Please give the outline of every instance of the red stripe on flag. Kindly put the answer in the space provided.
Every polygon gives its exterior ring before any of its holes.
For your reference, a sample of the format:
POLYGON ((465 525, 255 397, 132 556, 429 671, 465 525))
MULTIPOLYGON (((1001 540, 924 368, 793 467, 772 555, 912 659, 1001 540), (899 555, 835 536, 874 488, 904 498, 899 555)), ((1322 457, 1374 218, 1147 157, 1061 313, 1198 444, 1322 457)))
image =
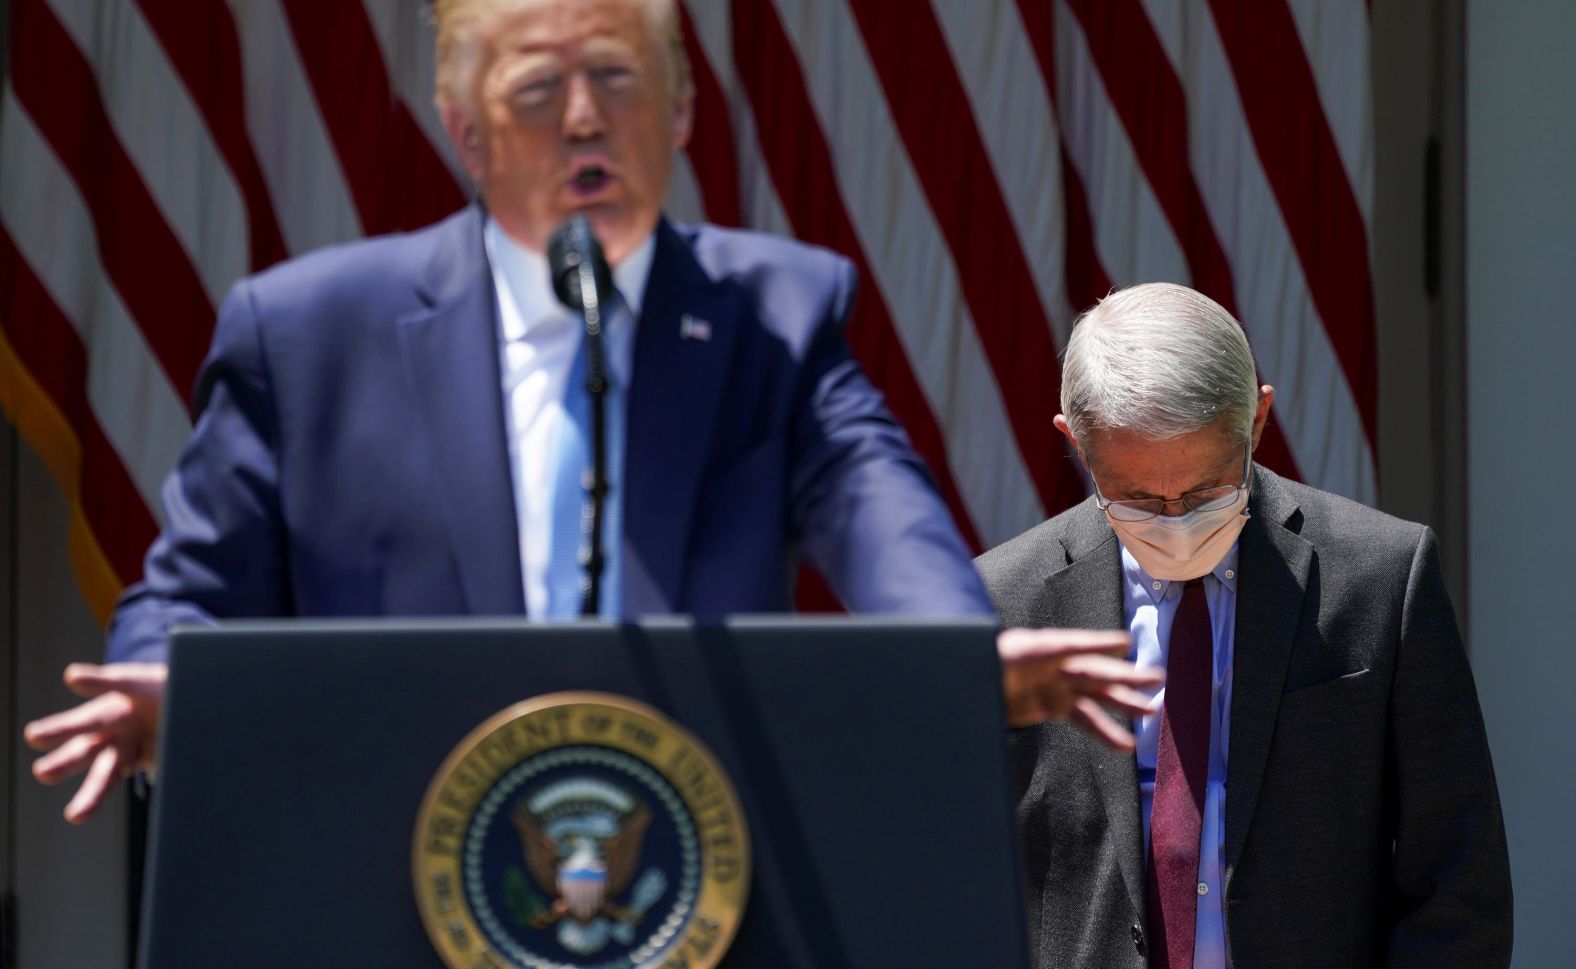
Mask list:
POLYGON ((1113 287, 1110 277, 1100 261, 1094 239, 1094 228, 1086 189, 1064 146, 1060 149, 1066 241, 1064 268, 1069 298, 1077 314, 1087 311, 1112 291, 1113 287))
POLYGON ((982 344, 996 376, 1018 446, 1046 510, 1052 514, 1083 499, 1083 485, 1047 424, 1058 408, 1060 370, 1050 324, 961 81, 930 4, 891 5, 873 0, 849 0, 913 167, 949 247, 982 344))
POLYGON ((12 9, 11 78, 19 99, 81 191, 90 210, 104 267, 175 388, 189 393, 210 340, 214 317, 213 307, 194 268, 116 136, 98 92, 92 68, 44 0, 17 0, 12 9))
POLYGON ((698 39, 687 7, 680 2, 684 42, 690 64, 695 92, 695 103, 693 131, 687 150, 697 177, 708 221, 725 226, 743 225, 741 195, 735 139, 727 101, 715 74, 698 39))
POLYGON ((1055 41, 1055 0, 1017 0, 1017 7, 1028 39, 1036 57, 1052 105, 1056 105, 1055 41))
POLYGON ((0 323, 22 363, 74 429, 81 451, 80 487, 83 512, 112 568, 124 585, 140 578, 142 557, 156 535, 156 525, 117 455, 103 434, 86 396, 88 370, 86 352, 72 327, 18 251, 9 233, 0 227, 0 323))
MULTIPOLYGON (((1232 269, 1213 226, 1190 164, 1187 100, 1180 80, 1149 17, 1138 0, 1064 0, 1081 23, 1089 49, 1115 111, 1129 137, 1141 167, 1187 259, 1193 287, 1214 299, 1239 319, 1232 269)), ((1272 417, 1258 451, 1258 460, 1287 477, 1301 478, 1276 418, 1272 417)))
POLYGON ((285 258, 287 251, 263 175, 245 125, 246 105, 239 40, 235 24, 227 6, 199 0, 138 0, 138 5, 197 106, 218 149, 237 181, 247 210, 249 239, 249 265, 254 272, 285 258))
POLYGON ((1283 476, 1295 480, 1302 480, 1297 464, 1279 422, 1276 411, 1272 410, 1267 420, 1258 446, 1253 453, 1253 460, 1283 476))
MULTIPOLYGON (((1075 313, 1083 313, 1114 288, 1110 276, 1100 261, 1095 243, 1092 213, 1086 188, 1066 149, 1065 144, 1059 137, 1059 155, 1062 173, 1064 225, 1066 244, 1064 255, 1064 271, 1068 294, 1075 313)), ((1056 91, 1054 16, 1053 3, 1042 0, 1018 0, 1020 15, 1038 64, 1049 102, 1054 113, 1057 104, 1056 91)))
POLYGON ((1184 252, 1194 286, 1236 314, 1231 266, 1217 237, 1190 166, 1187 105, 1182 85, 1153 26, 1138 0, 1064 0, 1082 24, 1088 45, 1113 107, 1131 141, 1139 163, 1184 252))
POLYGON ((736 70, 758 118, 771 120, 758 126, 761 152, 797 237, 840 252, 852 260, 865 283, 846 334, 851 348, 936 475, 941 492, 969 546, 978 552, 982 546, 951 472, 942 435, 909 363, 890 313, 845 207, 832 164, 830 148, 809 100, 802 68, 770 0, 733 0, 733 39, 736 70))
POLYGON ((1235 77, 1244 112, 1264 171, 1278 201, 1315 304, 1357 405, 1371 448, 1376 440, 1377 359, 1374 300, 1365 223, 1342 163, 1296 25, 1284 0, 1209 0, 1215 23, 1235 77))
POLYGON ((302 62, 327 131, 332 140, 365 234, 370 235, 421 227, 444 218, 466 204, 466 196, 393 87, 375 33, 362 3, 323 3, 318 0, 281 0, 302 62))

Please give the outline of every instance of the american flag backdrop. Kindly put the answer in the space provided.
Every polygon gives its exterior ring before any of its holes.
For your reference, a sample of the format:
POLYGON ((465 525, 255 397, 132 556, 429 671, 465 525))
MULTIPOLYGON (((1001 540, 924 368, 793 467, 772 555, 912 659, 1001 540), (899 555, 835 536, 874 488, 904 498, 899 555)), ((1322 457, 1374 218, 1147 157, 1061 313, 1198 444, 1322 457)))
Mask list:
MULTIPOLYGON (((1152 279, 1185 282, 1210 294, 1244 321, 1264 379, 1280 393, 1260 459, 1280 472, 1370 503, 1375 499, 1376 357, 1369 251, 1373 173, 1367 0, 683 0, 684 28, 697 86, 696 134, 675 175, 669 212, 677 219, 747 225, 825 245, 855 260, 864 284, 848 339, 930 463, 969 541, 988 548, 1082 498, 1085 487, 1051 426, 1059 395, 1057 354, 1077 313, 1114 287, 1152 279)), ((427 224, 464 205, 467 193, 432 106, 433 51, 426 0, 11 0, 10 50, 0 117, 0 404, 69 499, 71 557, 90 608, 104 620, 120 588, 134 580, 161 519, 160 488, 191 428, 190 394, 223 293, 240 276, 324 244, 427 224)))

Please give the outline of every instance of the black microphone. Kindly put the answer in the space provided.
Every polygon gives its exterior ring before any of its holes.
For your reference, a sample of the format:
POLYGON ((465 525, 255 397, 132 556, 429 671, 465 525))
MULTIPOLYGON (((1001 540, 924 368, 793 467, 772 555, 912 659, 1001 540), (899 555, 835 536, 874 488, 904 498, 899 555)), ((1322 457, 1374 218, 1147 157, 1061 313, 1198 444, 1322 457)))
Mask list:
POLYGON ((613 290, 612 274, 601 247, 584 215, 577 214, 554 231, 549 240, 547 252, 554 292, 565 306, 579 312, 590 306, 601 307, 613 290))
POLYGON ((599 615, 601 578, 605 561, 602 538, 605 499, 609 489, 606 465, 606 367, 603 334, 602 312, 614 292, 612 274, 601 247, 584 215, 579 213, 554 231, 547 247, 552 288, 563 304, 584 318, 587 360, 586 389, 590 399, 592 427, 592 468, 585 482, 591 515, 586 516, 587 542, 582 554, 585 575, 582 582, 582 616, 599 615))

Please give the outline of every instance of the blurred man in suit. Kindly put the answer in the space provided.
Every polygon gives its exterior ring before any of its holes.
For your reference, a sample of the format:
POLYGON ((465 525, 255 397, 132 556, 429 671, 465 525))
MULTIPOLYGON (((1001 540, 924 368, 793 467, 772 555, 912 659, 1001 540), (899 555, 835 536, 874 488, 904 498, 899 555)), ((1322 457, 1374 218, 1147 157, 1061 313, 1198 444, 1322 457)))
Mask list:
POLYGON ((1077 450, 1096 486, 1091 499, 986 554, 977 563, 1005 623, 1127 629, 1138 666, 1166 669, 1162 707, 1136 722, 1137 756, 1115 754, 1056 723, 1014 733, 1033 942, 1038 966, 1208 968, 1505 967, 1511 950, 1511 893, 1501 811, 1473 680, 1442 580, 1432 530, 1287 480, 1251 462, 1275 394, 1257 385, 1254 362, 1241 328, 1220 305, 1185 287, 1152 283, 1112 294, 1077 323, 1066 352, 1058 429, 1077 450))
MULTIPOLYGON (((240 282, 225 301, 198 389, 195 432, 165 490, 167 525, 147 558, 145 579, 119 603, 108 641, 112 665, 69 669, 67 682, 90 702, 30 726, 28 741, 49 752, 34 769, 47 782, 88 770, 67 818, 85 818, 117 775, 151 762, 170 626, 230 617, 509 614, 561 620, 580 614, 588 431, 581 324, 553 295, 544 251, 554 229, 575 214, 586 214, 611 264, 617 293, 606 308, 610 379, 606 562, 601 615, 758 613, 791 609, 794 563, 801 554, 824 574, 853 611, 986 616, 992 607, 923 464, 850 355, 842 336, 856 285, 851 263, 827 251, 753 233, 671 225, 661 214, 673 156, 688 140, 694 101, 674 0, 441 0, 436 5, 438 106, 455 149, 478 188, 481 202, 423 231, 320 251, 240 282)), ((1099 702, 1138 710, 1147 700, 1127 688, 1148 679, 1120 659, 1125 636, 1016 631, 1001 642, 1011 720, 1070 716, 1117 744, 1131 739, 1099 710, 1099 702)))

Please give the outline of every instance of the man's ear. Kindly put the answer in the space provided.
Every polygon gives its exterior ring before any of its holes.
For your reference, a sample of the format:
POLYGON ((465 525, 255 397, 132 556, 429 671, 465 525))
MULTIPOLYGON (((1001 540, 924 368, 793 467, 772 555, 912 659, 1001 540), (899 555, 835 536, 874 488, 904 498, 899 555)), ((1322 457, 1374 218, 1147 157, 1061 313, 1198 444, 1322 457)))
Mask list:
POLYGON ((441 96, 438 103, 443 126, 457 156, 472 180, 479 183, 485 170, 478 131, 470 116, 451 100, 441 96))
POLYGON ((1062 434, 1087 470, 1087 462, 1084 457, 1084 453, 1072 431, 1064 414, 1056 414, 1053 420, 1053 426, 1062 434))
POLYGON ((1275 395, 1274 389, 1271 385, 1265 384, 1260 387, 1252 431, 1252 446, 1255 451, 1258 446, 1272 406, 1275 395))
POLYGON ((675 96, 673 107, 673 131, 672 146, 675 151, 686 149, 692 133, 694 117, 694 102, 695 98, 693 84, 689 84, 675 96))

